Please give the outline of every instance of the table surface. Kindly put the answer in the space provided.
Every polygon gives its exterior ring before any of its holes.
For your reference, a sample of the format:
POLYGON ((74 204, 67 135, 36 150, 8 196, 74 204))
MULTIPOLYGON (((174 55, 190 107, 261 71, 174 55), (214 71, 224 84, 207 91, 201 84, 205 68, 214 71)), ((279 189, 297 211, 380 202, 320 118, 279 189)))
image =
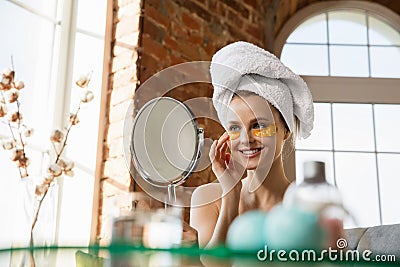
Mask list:
POLYGON ((93 246, 87 247, 54 247, 44 248, 22 249, 17 248, 0 250, 0 266, 16 266, 20 267, 24 266, 57 267, 120 267, 169 266, 281 266, 339 266, 399 266, 400 262, 379 262, 373 261, 367 262, 362 260, 355 262, 337 261, 333 262, 326 259, 322 260, 318 259, 310 261, 304 260, 294 261, 289 259, 288 255, 286 254, 287 261, 280 261, 276 258, 272 261, 258 259, 257 252, 249 253, 231 251, 223 247, 212 249, 187 248, 171 249, 149 249, 142 247, 136 247, 129 245, 113 245, 106 247, 93 246))

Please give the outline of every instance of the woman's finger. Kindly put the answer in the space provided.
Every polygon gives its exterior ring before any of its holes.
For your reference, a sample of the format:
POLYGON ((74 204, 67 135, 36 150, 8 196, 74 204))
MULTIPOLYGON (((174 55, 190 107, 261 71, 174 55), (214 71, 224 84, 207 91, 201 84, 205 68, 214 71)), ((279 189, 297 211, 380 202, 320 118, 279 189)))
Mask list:
POLYGON ((217 141, 218 140, 214 140, 210 148, 209 155, 210 161, 213 162, 214 162, 215 158, 215 152, 217 141))
POLYGON ((226 157, 227 144, 225 141, 220 148, 219 153, 222 160, 223 158, 224 162, 226 157))
POLYGON ((225 158, 225 162, 227 166, 229 165, 231 156, 230 153, 226 153, 225 158))
POLYGON ((222 145, 229 139, 229 135, 225 132, 218 140, 218 142, 216 148, 217 149, 219 150, 222 145))

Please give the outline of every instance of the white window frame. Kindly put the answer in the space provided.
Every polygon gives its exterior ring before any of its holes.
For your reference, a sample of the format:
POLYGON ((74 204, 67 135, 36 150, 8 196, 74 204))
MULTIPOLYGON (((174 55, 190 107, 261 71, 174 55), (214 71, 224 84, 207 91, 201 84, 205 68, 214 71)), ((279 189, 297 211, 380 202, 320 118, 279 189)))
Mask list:
MULTIPOLYGON (((379 104, 400 104, 400 79, 390 78, 369 78, 318 76, 302 76, 310 88, 314 102, 341 103, 356 103, 379 104)), ((274 44, 274 53, 280 58, 283 47, 291 33, 304 22, 310 18, 322 13, 340 10, 356 10, 365 11, 390 25, 395 29, 400 30, 400 16, 388 8, 376 3, 361 1, 323 1, 308 6, 300 10, 285 23, 276 37, 274 44)), ((290 157, 284 163, 287 175, 292 179, 296 176, 295 153, 292 153, 290 157)), ((380 220, 382 224, 382 212, 380 207, 380 220)), ((378 182, 378 195, 379 193, 379 180, 378 182)))
MULTIPOLYGON (((96 166, 93 174, 94 178, 93 206, 91 219, 90 240, 91 244, 95 242, 97 237, 97 230, 99 210, 101 168, 103 156, 103 143, 105 127, 104 121, 106 111, 109 68, 112 35, 113 17, 113 0, 107 0, 107 16, 106 21, 105 36, 100 36, 96 34, 77 28, 78 4, 78 0, 58 0, 58 5, 62 5, 62 12, 60 20, 49 16, 17 0, 5 0, 37 16, 49 21, 55 25, 60 27, 59 45, 58 54, 54 53, 55 46, 52 47, 52 69, 56 68, 55 77, 51 78, 56 80, 51 84, 55 86, 55 90, 51 90, 50 102, 52 114, 50 125, 50 129, 60 129, 67 123, 67 119, 65 115, 69 113, 70 109, 72 80, 75 42, 75 36, 77 32, 96 37, 104 38, 103 68, 102 77, 101 96, 95 96, 101 98, 100 103, 100 109, 97 147, 96 160, 96 166)), ((60 230, 60 210, 62 202, 63 182, 63 178, 58 179, 59 189, 59 197, 56 222, 55 235, 55 244, 58 244, 58 237, 60 230)), ((80 164, 76 163, 78 169, 80 164)), ((86 170, 82 170, 92 172, 92 170, 86 170)), ((40 152, 47 153, 45 150, 40 152)))

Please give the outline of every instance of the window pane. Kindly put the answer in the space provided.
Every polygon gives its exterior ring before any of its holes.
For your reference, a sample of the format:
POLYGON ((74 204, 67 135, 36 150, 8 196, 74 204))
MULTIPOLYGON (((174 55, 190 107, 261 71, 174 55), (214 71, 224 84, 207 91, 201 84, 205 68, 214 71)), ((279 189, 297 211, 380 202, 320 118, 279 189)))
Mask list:
POLYGON ((297 183, 301 183, 304 179, 303 164, 308 161, 321 161, 325 162, 326 172, 326 178, 329 183, 334 184, 333 163, 333 154, 332 152, 310 151, 296 151, 296 181, 297 183))
POLYGON ((107 1, 89 0, 78 0, 78 8, 77 27, 84 30, 88 31, 104 36, 105 32, 106 13, 107 1))
POLYGON ((345 206, 355 218, 355 222, 348 221, 344 224, 346 228, 356 227, 366 227, 380 224, 378 198, 375 153, 341 153, 337 152, 335 155, 335 169, 337 185, 342 195, 345 206))
MULTIPOLYGON (((94 181, 96 162, 99 117, 102 80, 103 61, 104 41, 79 33, 76 34, 73 69, 73 85, 76 80, 80 76, 92 71, 91 81, 88 89, 94 92, 94 100, 87 104, 83 104, 79 116, 81 122, 72 129, 69 136, 69 144, 67 153, 67 157, 76 162, 75 177, 65 177, 63 187, 63 198, 60 219, 59 244, 68 245, 87 245, 89 241, 91 225, 94 181), (72 222, 70 218, 78 216, 81 220, 72 222), (75 197, 79 194, 79 198, 75 197)), ((72 112, 76 112, 82 90, 79 88, 74 88, 71 92, 71 103, 70 108, 72 112)))
POLYGON ((378 154, 379 177, 381 202, 382 210, 383 224, 391 224, 400 222, 400 211, 399 207, 400 199, 399 189, 400 187, 400 178, 398 174, 400 173, 400 155, 378 154))
POLYGON ((328 15, 329 39, 329 42, 335 44, 367 44, 367 35, 366 18, 365 13, 357 13, 353 11, 349 12, 343 11, 337 11, 333 12, 329 12, 328 15))
POLYGON ((328 65, 327 46, 321 45, 304 45, 286 44, 283 48, 281 59, 283 63, 289 67, 295 72, 302 75, 317 75, 324 76, 328 75, 328 65))
POLYGON ((54 26, 47 21, 15 5, 3 0, 0 4, 0 9, 4 15, 0 17, 0 25, 7 30, 7 38, 1 39, 0 61, 2 65, 0 68, 11 67, 11 57, 12 55, 17 80, 21 80, 25 83, 25 87, 21 92, 20 96, 21 108, 25 123, 29 126, 35 128, 35 133, 28 141, 37 145, 43 147, 49 133, 48 120, 49 122, 48 101, 52 58, 52 45, 54 33, 54 26))
POLYGON ((400 78, 400 47, 370 47, 371 65, 371 77, 375 77, 400 78))
POLYGON ((314 103, 314 128, 311 133, 310 137, 306 139, 296 141, 296 149, 307 149, 328 150, 333 150, 332 141, 332 134, 331 111, 331 107, 329 103, 314 103))
POLYGON ((334 76, 360 77, 369 77, 368 58, 368 47, 343 46, 339 46, 333 45, 330 48, 330 59, 331 75, 334 76))
POLYGON ((398 134, 400 131, 400 105, 375 105, 374 108, 375 118, 376 134, 377 150, 380 152, 400 152, 400 140, 398 134))
POLYGON ((63 177, 63 193, 60 211, 60 229, 58 239, 58 245, 78 245, 80 246, 89 244, 92 214, 94 179, 94 175, 86 173, 78 168, 74 167, 75 177, 63 177), (71 218, 78 218, 80 220, 74 219, 71 218))
POLYGON ((309 19, 304 22, 288 37, 287 42, 306 43, 327 43, 327 32, 326 17, 325 13, 313 17, 309 19))
POLYGON ((382 21, 370 16, 368 16, 369 22, 369 43, 372 45, 400 45, 400 36, 399 32, 394 29, 394 28, 382 21))
POLYGON ((39 12, 51 17, 55 18, 57 5, 58 0, 34 0, 36 1, 28 0, 19 0, 17 1, 39 12))
POLYGON ((333 114, 334 136, 334 146, 336 150, 357 151, 375 151, 374 142, 374 138, 372 110, 372 105, 368 104, 333 104, 333 114))
MULTIPOLYGON (((70 146, 68 149, 68 154, 77 161, 91 169, 94 169, 96 159, 93 155, 97 154, 97 138, 92 138, 95 133, 97 137, 99 120, 92 118, 98 118, 99 116, 103 62, 103 56, 104 42, 102 40, 78 33, 76 35, 73 71, 73 84, 79 76, 87 73, 93 71, 88 89, 94 92, 95 97, 93 101, 82 106, 83 109, 80 111, 79 116, 81 123, 76 126, 70 133, 69 142, 71 144, 78 144, 85 140, 85 150, 80 146, 70 146)), ((77 90, 71 90, 71 111, 75 112, 79 102, 82 90, 75 88, 77 90)))

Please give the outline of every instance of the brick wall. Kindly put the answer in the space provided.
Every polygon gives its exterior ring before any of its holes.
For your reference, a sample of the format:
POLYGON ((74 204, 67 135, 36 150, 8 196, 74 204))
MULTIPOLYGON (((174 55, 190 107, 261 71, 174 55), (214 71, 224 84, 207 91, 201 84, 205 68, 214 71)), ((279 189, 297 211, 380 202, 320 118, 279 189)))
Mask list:
POLYGON ((130 191, 132 187, 129 170, 126 165, 123 153, 123 132, 124 120, 127 109, 133 98, 138 82, 138 65, 139 51, 141 2, 133 0, 115 0, 113 4, 113 17, 112 52, 111 72, 109 75, 109 86, 107 103, 108 109, 106 113, 106 121, 107 125, 106 129, 103 152, 104 158, 102 174, 102 178, 100 182, 100 202, 99 221, 97 229, 97 233, 102 236, 101 229, 104 219, 103 212, 103 208, 109 205, 110 197, 121 193, 130 191))
MULTIPOLYGON (((109 78, 109 83, 106 138, 104 145, 104 160, 101 183, 101 200, 100 207, 107 205, 109 197, 125 191, 140 190, 133 182, 123 156, 123 146, 122 137, 125 113, 133 98, 137 98, 135 103, 140 104, 140 96, 135 96, 135 92, 138 86, 154 74, 163 69, 176 64, 184 62, 202 60, 210 60, 214 52, 228 43, 239 40, 247 40, 272 51, 274 38, 283 25, 296 11, 309 4, 321 0, 174 0, 114 0, 114 21, 112 45, 112 68, 109 78)), ((201 96, 212 97, 212 88, 206 84, 198 84, 178 87, 167 95, 183 100, 201 96)), ((205 118, 198 121, 205 130, 205 138, 217 139, 223 129, 214 122, 205 118)), ((212 172, 209 168, 192 176, 187 183, 192 187, 214 179, 212 172)), ((399 13, 400 9, 399 1, 391 1, 377 0, 382 4, 399 13)), ((102 218, 102 211, 100 210, 98 233, 100 233, 102 218)), ((150 92, 154 96, 158 92, 150 92)))

